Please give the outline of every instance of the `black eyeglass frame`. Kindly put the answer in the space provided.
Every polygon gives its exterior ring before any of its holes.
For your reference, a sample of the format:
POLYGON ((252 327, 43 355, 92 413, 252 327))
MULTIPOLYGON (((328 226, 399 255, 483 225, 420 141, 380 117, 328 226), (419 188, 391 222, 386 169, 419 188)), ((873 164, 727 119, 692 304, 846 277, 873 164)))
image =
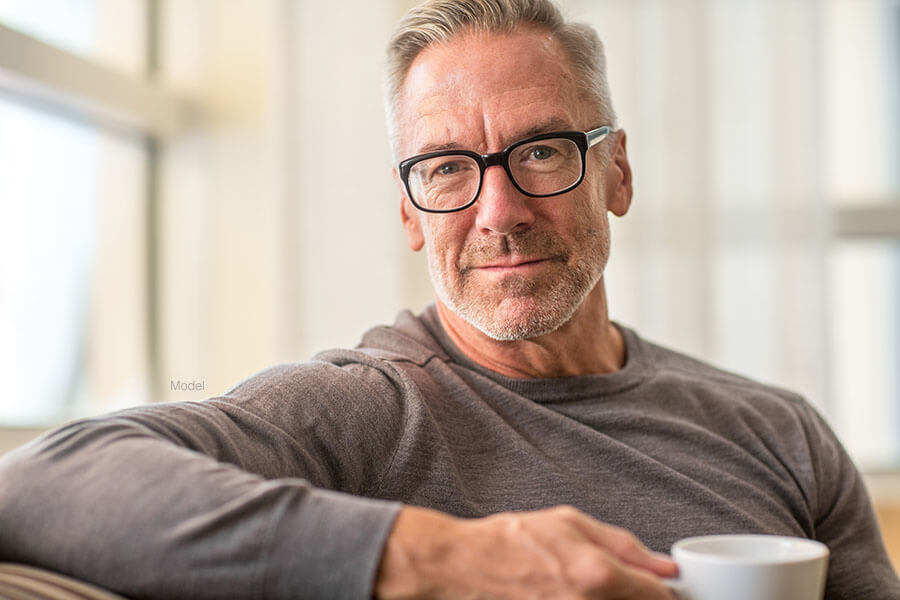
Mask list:
POLYGON ((414 156, 399 162, 398 169, 409 199, 416 208, 424 212, 444 214, 462 211, 473 205, 477 200, 483 185, 484 175, 487 168, 493 166, 502 166, 515 188, 524 195, 535 198, 543 198, 561 195, 578 187, 583 180, 586 170, 586 151, 607 137, 612 131, 611 126, 602 126, 586 132, 576 131, 552 132, 538 135, 516 142, 499 152, 482 155, 472 151, 462 150, 452 150, 436 151, 414 156), (569 139, 577 145, 581 154, 581 173, 574 183, 562 190, 548 194, 534 194, 523 189, 512 174, 509 164, 509 156, 517 147, 537 141, 555 138, 569 139), (478 187, 471 201, 459 207, 450 209, 441 209, 425 208, 416 202, 409 184, 409 174, 414 165, 422 161, 443 156, 466 156, 475 161, 480 170, 478 187))

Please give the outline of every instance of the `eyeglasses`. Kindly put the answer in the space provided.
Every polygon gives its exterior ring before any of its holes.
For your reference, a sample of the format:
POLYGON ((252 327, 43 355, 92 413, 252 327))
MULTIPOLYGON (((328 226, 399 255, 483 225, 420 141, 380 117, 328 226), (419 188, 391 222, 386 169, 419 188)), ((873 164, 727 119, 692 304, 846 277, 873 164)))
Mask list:
POLYGON ((502 166, 517 190, 529 197, 542 198, 563 194, 577 187, 584 179, 586 150, 607 137, 611 131, 611 126, 603 126, 586 132, 568 131, 542 134, 514 143, 501 152, 482 155, 471 151, 453 150, 431 152, 415 156, 400 162, 398 169, 410 200, 420 210, 432 213, 449 213, 463 210, 474 204, 481 190, 485 170, 492 166, 502 166))

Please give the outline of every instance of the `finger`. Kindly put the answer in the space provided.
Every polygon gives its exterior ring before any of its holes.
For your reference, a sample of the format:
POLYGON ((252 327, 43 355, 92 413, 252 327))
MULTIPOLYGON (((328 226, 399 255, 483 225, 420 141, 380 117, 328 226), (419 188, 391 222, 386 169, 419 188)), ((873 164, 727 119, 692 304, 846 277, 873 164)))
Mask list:
POLYGON ((674 600, 673 593, 663 582, 659 577, 642 568, 629 565, 619 561, 613 555, 607 555, 605 560, 598 562, 594 573, 592 590, 597 598, 627 600, 674 600))
POLYGON ((661 577, 673 577, 677 575, 678 568, 676 564, 669 556, 651 551, 645 546, 630 532, 604 524, 600 524, 601 528, 606 529, 605 534, 601 540, 594 540, 625 563, 632 566, 647 570, 661 577))
POLYGON ((631 533, 624 529, 605 523, 600 522, 579 511, 571 509, 575 511, 568 516, 571 520, 590 541, 611 553, 624 563, 647 570, 661 577, 674 577, 677 573, 677 565, 668 556, 650 551, 631 533))
POLYGON ((652 600, 675 600, 677 595, 657 576, 643 569, 627 565, 623 565, 623 576, 633 585, 631 595, 623 596, 623 598, 643 599, 652 600))

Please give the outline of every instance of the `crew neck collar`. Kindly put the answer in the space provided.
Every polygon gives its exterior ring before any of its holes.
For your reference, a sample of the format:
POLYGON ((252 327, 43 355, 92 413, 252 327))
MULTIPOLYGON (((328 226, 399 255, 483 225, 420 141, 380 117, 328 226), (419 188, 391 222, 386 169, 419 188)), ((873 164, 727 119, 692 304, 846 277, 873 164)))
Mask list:
POLYGON ((420 321, 451 361, 462 367, 494 381, 504 387, 538 402, 576 401, 583 398, 614 395, 628 390, 638 385, 646 378, 650 371, 645 344, 634 331, 615 322, 612 323, 622 333, 625 343, 625 364, 620 370, 610 373, 548 378, 512 378, 482 366, 469 358, 448 336, 440 322, 435 305, 431 303, 419 316, 420 321))

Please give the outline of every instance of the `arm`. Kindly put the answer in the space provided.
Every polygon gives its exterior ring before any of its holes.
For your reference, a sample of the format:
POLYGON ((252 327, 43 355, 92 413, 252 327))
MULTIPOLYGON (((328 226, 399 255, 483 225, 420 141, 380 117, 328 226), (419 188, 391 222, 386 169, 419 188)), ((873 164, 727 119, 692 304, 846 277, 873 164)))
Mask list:
POLYGON ((677 568, 670 559, 651 553, 626 531, 597 521, 570 507, 559 507, 532 512, 504 513, 480 519, 464 520, 426 509, 406 507, 401 510, 387 543, 376 581, 376 596, 383 600, 398 598, 436 598, 487 597, 496 598, 561 597, 663 600, 673 598, 658 578, 675 576, 677 568))
POLYGON ((811 503, 816 512, 815 537, 830 547, 830 553, 826 598, 865 598, 873 600, 886 600, 900 598, 900 580, 891 565, 885 549, 873 508, 863 481, 862 477, 829 427, 812 408, 807 407, 806 436, 812 459, 812 476, 814 483, 811 503))
POLYGON ((391 533, 379 576, 379 591, 436 589, 427 580, 437 562, 455 556, 441 572, 445 592, 453 596, 462 582, 479 586, 501 577, 513 586, 530 582, 516 577, 574 567, 577 579, 586 583, 639 585, 638 590, 658 590, 658 583, 633 565, 664 575, 671 574, 671 564, 648 559, 625 535, 566 509, 501 515, 466 521, 424 509, 404 508, 395 528, 391 529, 399 506, 327 491, 323 487, 365 495, 391 462, 403 413, 387 378, 353 366, 350 373, 333 373, 331 365, 325 378, 316 369, 285 373, 281 370, 249 380, 221 400, 144 408, 63 428, 0 461, 0 558, 32 563, 93 581, 130 595, 161 597, 230 597, 369 598, 385 541, 391 533), (416 571, 396 570, 414 559, 416 571), (473 566, 498 568, 472 571, 473 566))
POLYGON ((390 436, 393 398, 383 377, 366 372, 336 373, 326 365, 327 377, 305 367, 296 372, 275 371, 248 381, 225 398, 199 403, 153 406, 64 427, 0 460, 0 559, 27 562, 86 579, 128 595, 190 598, 255 597, 279 598, 368 597, 382 546, 399 506, 321 489, 325 487, 358 493, 366 490, 365 474, 376 478, 394 450, 390 436), (332 395, 345 396, 354 391, 347 401, 326 402, 332 395))

